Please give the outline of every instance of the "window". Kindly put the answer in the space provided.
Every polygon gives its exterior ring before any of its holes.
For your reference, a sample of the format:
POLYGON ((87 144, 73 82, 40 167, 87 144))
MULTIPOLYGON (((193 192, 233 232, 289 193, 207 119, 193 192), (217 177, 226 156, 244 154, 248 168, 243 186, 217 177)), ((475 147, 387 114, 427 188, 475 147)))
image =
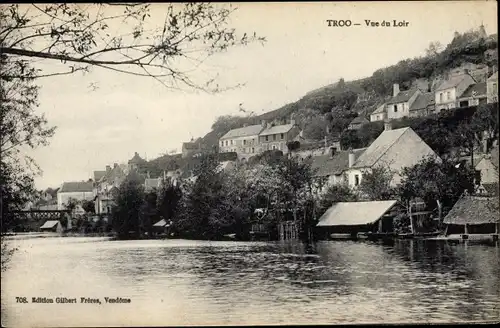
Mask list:
POLYGON ((451 92, 448 91, 447 94, 447 100, 450 100, 451 98, 451 92))
POLYGON ((273 139, 274 141, 277 140, 277 135, 275 134, 273 134, 273 139))
POLYGON ((232 141, 231 139, 230 144, 233 145, 233 140, 232 141))
POLYGON ((269 141, 269 136, 265 136, 265 141, 269 141))
POLYGON ((228 141, 226 139, 225 145, 228 146, 228 141))
POLYGON ((356 174, 354 178, 355 178, 355 183, 354 181, 355 186, 358 186, 360 182, 359 175, 356 174))
POLYGON ((252 147, 252 153, 256 152, 255 151, 254 147, 253 149, 252 147))
POLYGON ((280 136, 283 141, 284 138, 284 133, 280 133, 282 134, 280 136))
POLYGON ((276 145, 273 145, 272 148, 274 150, 276 150, 276 145))
POLYGON ((397 109, 397 105, 394 105, 394 112, 395 112, 399 111, 397 109))
POLYGON ((443 102, 444 101, 444 97, 443 93, 441 93, 439 94, 440 100, 440 102, 443 102))
POLYGON ((243 140, 243 145, 246 145, 246 141, 248 140, 243 140))

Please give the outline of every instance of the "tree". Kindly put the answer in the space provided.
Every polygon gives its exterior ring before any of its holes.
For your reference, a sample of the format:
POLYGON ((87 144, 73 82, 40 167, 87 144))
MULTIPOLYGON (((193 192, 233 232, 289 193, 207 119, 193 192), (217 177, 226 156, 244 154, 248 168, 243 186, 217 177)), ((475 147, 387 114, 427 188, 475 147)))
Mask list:
POLYGON ((119 188, 116 196, 115 203, 112 209, 113 228, 119 239, 135 238, 139 237, 141 233, 140 229, 141 225, 140 219, 141 209, 144 203, 144 188, 137 176, 129 174, 119 188))
POLYGON ((328 123, 323 116, 324 115, 318 115, 310 120, 305 126, 303 133, 305 138, 315 140, 320 140, 324 138, 326 134, 326 128, 328 123))
POLYGON ((95 202, 91 200, 84 200, 82 203, 82 207, 85 211, 87 213, 95 213, 95 202))
POLYGON ((376 166, 369 171, 363 174, 363 178, 359 187, 359 191, 361 195, 371 201, 388 200, 393 199, 395 195, 395 190, 391 186, 391 182, 393 177, 393 173, 389 168, 382 166, 376 166))
POLYGON ((343 150, 344 149, 354 149, 359 148, 363 146, 362 141, 360 139, 356 130, 346 130, 341 134, 340 139, 340 144, 343 150))
POLYGON ((410 201, 416 198, 423 199, 427 206, 434 209, 438 202, 445 208, 451 208, 463 193, 466 189, 470 193, 474 193, 474 180, 475 174, 473 168, 461 165, 457 167, 452 161, 448 160, 440 161, 430 157, 423 159, 414 166, 402 169, 402 179, 399 191, 400 199, 404 201, 410 201))
POLYGON ((182 196, 182 190, 178 185, 174 185, 171 180, 167 180, 162 186, 159 191, 157 200, 157 211, 159 216, 167 222, 176 220, 178 216, 181 204, 182 196))
POLYGON ((430 43, 428 49, 427 47, 426 52, 427 56, 431 57, 435 57, 436 56, 441 52, 443 48, 442 44, 438 41, 436 41, 430 43))
MULTIPOLYGON (((86 72, 95 67, 136 76, 153 78, 170 88, 180 88, 185 87, 214 92, 223 90, 216 82, 216 75, 207 76, 201 80, 194 80, 194 73, 210 57, 234 47, 257 41, 264 42, 265 38, 260 37, 253 33, 245 33, 241 35, 228 25, 229 18, 236 9, 231 6, 225 7, 207 3, 166 4, 162 9, 152 12, 149 4, 98 4, 97 5, 65 4, 15 4, 2 6, 0 13, 0 53, 13 58, 18 62, 41 60, 63 63, 64 70, 58 71, 47 71, 40 68, 33 73, 37 77, 41 77, 72 74, 79 71, 86 72), (162 20, 161 26, 154 26, 152 20, 162 20), (160 11, 164 15, 163 19, 157 16, 160 11)), ((11 72, 8 78, 22 78, 22 75, 11 72)))

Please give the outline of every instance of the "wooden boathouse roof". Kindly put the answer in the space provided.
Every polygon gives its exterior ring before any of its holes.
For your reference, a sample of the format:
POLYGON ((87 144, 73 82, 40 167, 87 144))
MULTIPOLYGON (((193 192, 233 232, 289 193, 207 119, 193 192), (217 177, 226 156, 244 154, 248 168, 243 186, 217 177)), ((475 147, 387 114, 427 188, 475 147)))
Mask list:
POLYGON ((473 225, 477 224, 496 223, 500 222, 499 211, 499 201, 498 197, 462 196, 457 202, 446 216, 443 221, 446 224, 462 225, 469 224, 473 225))
POLYGON ((397 200, 388 200, 386 201, 377 201, 355 202, 340 202, 335 204, 326 211, 321 217, 317 225, 318 227, 339 226, 349 226, 364 225, 376 222, 393 207, 397 204, 397 200))

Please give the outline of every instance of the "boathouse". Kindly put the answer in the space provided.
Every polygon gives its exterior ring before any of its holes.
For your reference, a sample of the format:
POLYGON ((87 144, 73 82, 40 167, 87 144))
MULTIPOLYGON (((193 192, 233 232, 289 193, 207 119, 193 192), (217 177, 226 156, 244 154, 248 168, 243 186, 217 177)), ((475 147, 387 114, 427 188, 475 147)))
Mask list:
POLYGON ((388 200, 384 201, 345 202, 336 203, 325 212, 320 218, 316 228, 319 238, 327 238, 333 235, 347 237, 355 237, 360 233, 370 234, 389 235, 393 235, 393 221, 399 210, 399 203, 395 200, 388 200))
POLYGON ((171 225, 171 221, 170 221, 167 223, 165 219, 161 219, 161 220, 157 222, 153 225, 153 229, 155 233, 166 233, 170 227, 171 225))
POLYGON ((445 231, 445 235, 451 238, 456 237, 460 239, 472 239, 490 237, 497 239, 500 231, 499 202, 498 197, 491 197, 464 195, 457 202, 446 216, 443 221, 446 226, 445 231))
POLYGON ((59 220, 47 220, 40 228, 40 230, 44 232, 54 232, 61 233, 63 230, 62 226, 59 220))

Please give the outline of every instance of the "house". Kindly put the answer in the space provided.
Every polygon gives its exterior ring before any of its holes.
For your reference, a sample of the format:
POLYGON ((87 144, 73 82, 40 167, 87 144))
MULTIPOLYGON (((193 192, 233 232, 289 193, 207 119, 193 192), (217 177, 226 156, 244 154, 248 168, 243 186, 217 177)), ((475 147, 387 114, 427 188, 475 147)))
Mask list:
POLYGON ((490 197, 463 195, 457 202, 446 216, 443 221, 446 226, 445 231, 445 235, 452 238, 465 239, 474 239, 484 237, 487 235, 496 235, 498 240, 500 225, 499 201, 498 197, 490 197))
POLYGON ((64 182, 60 188, 57 193, 57 204, 58 210, 63 210, 70 199, 74 199, 78 201, 90 200, 94 200, 94 186, 92 182, 87 182, 64 182))
POLYGON ((264 130, 267 126, 266 121, 262 121, 261 124, 255 125, 244 125, 243 127, 231 130, 219 139, 219 151, 222 153, 233 152, 237 153, 237 158, 246 160, 252 156, 260 152, 258 147, 259 145, 258 137, 260 132, 264 130))
POLYGON ((347 182, 344 174, 349 167, 349 160, 353 161, 355 157, 354 156, 359 157, 366 149, 366 148, 351 150, 353 151, 337 151, 337 149, 332 147, 329 154, 322 155, 313 157, 311 167, 315 172, 314 176, 318 182, 317 192, 324 192, 329 186, 334 185, 342 184, 347 182))
POLYGON ((357 116, 357 117, 353 119, 350 123, 347 129, 354 130, 360 129, 363 124, 369 123, 369 120, 367 119, 363 116, 357 116))
POLYGON ((488 79, 486 85, 487 83, 486 89, 487 87, 487 103, 497 103, 498 101, 498 72, 494 72, 488 79))
POLYGON ((351 187, 356 188, 361 183, 363 174, 370 172, 372 168, 379 166, 389 169, 393 174, 393 178, 390 185, 394 187, 399 184, 401 179, 400 172, 404 167, 410 167, 416 164, 425 157, 431 156, 439 159, 438 155, 409 127, 393 130, 390 122, 386 122, 384 130, 376 139, 358 158, 354 160, 354 154, 352 154, 353 159, 349 164, 347 172, 348 183, 351 187))
POLYGON ((483 156, 475 166, 475 170, 480 172, 480 180, 481 184, 487 184, 498 183, 499 181, 498 168, 499 170, 499 160, 498 156, 499 156, 498 146, 495 146, 492 150, 490 154, 483 156))
POLYGON ((423 93, 419 94, 413 103, 410 107, 409 114, 410 117, 423 117, 428 115, 434 112, 435 108, 435 104, 434 93, 423 93))
POLYGON ((59 233, 63 232, 63 228, 59 220, 47 220, 40 228, 40 230, 44 232, 55 232, 59 233))
POLYGON ((184 142, 182 145, 182 158, 185 158, 198 155, 202 153, 205 148, 202 144, 200 139, 196 140, 196 141, 192 138, 190 142, 184 142))
POLYGON ((399 84, 393 84, 393 95, 391 99, 387 101, 385 107, 385 111, 389 120, 393 119, 397 119, 411 115, 409 112, 410 108, 416 99, 421 93, 419 89, 414 87, 408 90, 404 91, 400 91, 399 84))
POLYGON ((453 75, 443 82, 436 88, 435 93, 435 97, 436 111, 440 112, 439 111, 447 109, 452 109, 458 107, 458 100, 467 89, 476 82, 469 74, 465 73, 461 74, 457 74, 453 75))
POLYGON ((372 122, 379 121, 383 121, 387 119, 386 110, 385 112, 386 106, 386 104, 384 103, 376 108, 370 115, 370 121, 372 122))
MULTIPOLYGON (((121 184, 126 178, 127 174, 124 170, 124 167, 118 164, 119 163, 114 163, 113 167, 107 165, 106 168, 105 175, 101 177, 98 181, 94 183, 94 187, 95 205, 96 207, 95 212, 98 214, 109 214, 114 203, 113 199, 114 199, 118 191, 118 189, 121 184)), ((137 159, 131 162, 133 168, 135 168, 134 164, 140 162, 140 158, 138 161, 137 159)))
POLYGON ((100 181, 106 174, 106 171, 102 171, 102 170, 100 171, 94 171, 93 174, 93 181, 96 182, 100 181))
POLYGON ((137 151, 134 155, 128 162, 128 166, 129 170, 136 170, 140 169, 143 165, 147 163, 147 161, 141 158, 137 151))
POLYGON ((168 224, 165 219, 161 219, 161 220, 157 222, 153 225, 153 229, 155 233, 166 233, 171 226, 172 225, 172 221, 169 220, 168 224))
POLYGON ((349 236, 355 237, 360 233, 393 233, 393 220, 400 210, 397 200, 387 200, 385 201, 344 202, 334 203, 320 218, 316 226, 316 229, 319 235, 325 237, 334 234, 346 234, 345 238, 349 236))
POLYGON ((293 141, 299 140, 301 132, 300 128, 295 124, 295 120, 291 119, 289 124, 275 125, 268 123, 267 124, 266 128, 261 131, 258 136, 259 149, 261 153, 262 152, 270 150, 280 150, 284 154, 288 153, 287 143, 293 141))
POLYGON ((485 104, 487 101, 487 82, 480 82, 482 83, 477 83, 469 86, 464 92, 458 99, 458 107, 465 107, 476 106, 481 104, 485 104))

